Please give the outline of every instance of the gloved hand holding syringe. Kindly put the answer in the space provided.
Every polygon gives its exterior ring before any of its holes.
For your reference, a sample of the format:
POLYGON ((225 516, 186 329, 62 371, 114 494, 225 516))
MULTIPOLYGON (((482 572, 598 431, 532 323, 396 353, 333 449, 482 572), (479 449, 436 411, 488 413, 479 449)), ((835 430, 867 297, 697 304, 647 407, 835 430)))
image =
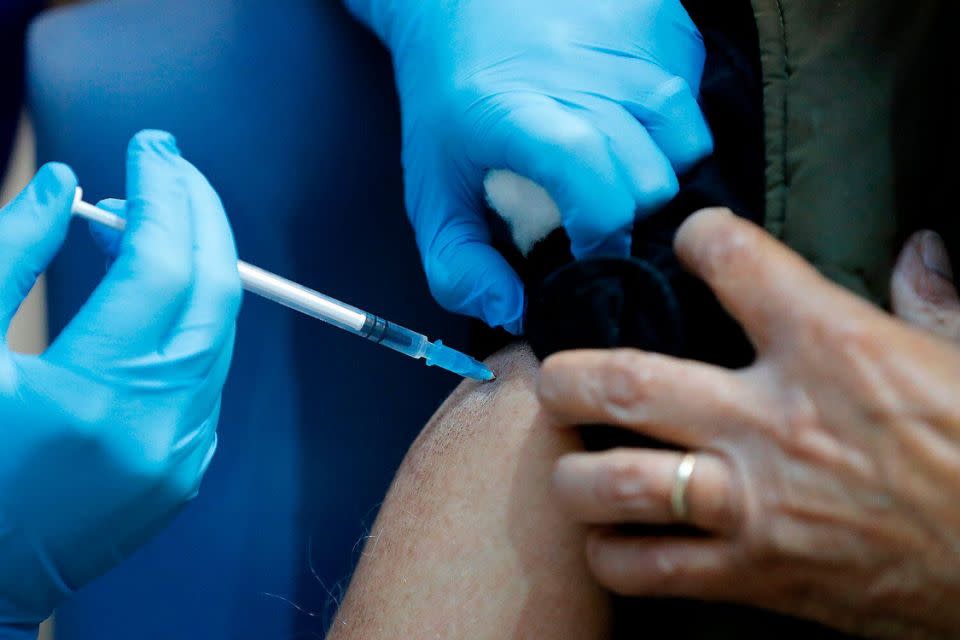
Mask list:
MULTIPOLYGON (((242 261, 238 261, 238 271, 245 290, 370 340, 416 359, 425 359, 428 365, 436 366, 465 377, 483 381, 493 380, 495 376, 485 365, 471 357, 445 346, 439 341, 432 343, 425 336, 363 311, 242 261)), ((125 218, 82 201, 82 190, 78 188, 73 207, 73 214, 118 231, 124 231, 126 224, 125 218)))

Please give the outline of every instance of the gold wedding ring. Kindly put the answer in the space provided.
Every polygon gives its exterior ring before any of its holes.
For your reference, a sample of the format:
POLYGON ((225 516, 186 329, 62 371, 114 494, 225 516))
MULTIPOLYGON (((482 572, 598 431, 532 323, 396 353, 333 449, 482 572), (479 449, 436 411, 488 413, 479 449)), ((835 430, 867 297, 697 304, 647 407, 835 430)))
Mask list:
POLYGON ((670 497, 673 514, 676 519, 682 522, 687 521, 689 514, 689 506, 687 498, 687 489, 696 465, 697 459, 695 454, 691 453, 687 453, 681 460, 676 471, 670 497))

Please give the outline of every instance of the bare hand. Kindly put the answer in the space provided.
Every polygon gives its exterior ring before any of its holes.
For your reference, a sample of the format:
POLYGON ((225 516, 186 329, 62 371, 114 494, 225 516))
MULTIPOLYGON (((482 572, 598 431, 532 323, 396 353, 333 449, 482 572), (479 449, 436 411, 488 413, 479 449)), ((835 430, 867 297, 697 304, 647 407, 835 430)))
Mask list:
POLYGON ((615 424, 679 445, 697 456, 684 496, 685 521, 709 532, 709 537, 651 539, 624 536, 608 527, 622 523, 668 523, 680 520, 670 498, 684 453, 635 449, 569 454, 558 462, 554 481, 559 499, 579 521, 597 526, 586 546, 591 569, 602 584, 619 593, 640 596, 671 596, 749 604, 815 620, 845 631, 881 637, 956 637, 960 628, 960 496, 960 350, 945 338, 960 338, 960 306, 947 269, 930 269, 923 252, 926 236, 914 237, 901 259, 894 281, 895 308, 918 328, 912 328, 825 280, 798 256, 754 226, 724 211, 712 210, 693 216, 679 232, 676 251, 690 270, 705 280, 749 334, 759 354, 754 365, 739 372, 637 351, 570 352, 554 356, 544 364, 539 391, 544 406, 565 424, 615 424))

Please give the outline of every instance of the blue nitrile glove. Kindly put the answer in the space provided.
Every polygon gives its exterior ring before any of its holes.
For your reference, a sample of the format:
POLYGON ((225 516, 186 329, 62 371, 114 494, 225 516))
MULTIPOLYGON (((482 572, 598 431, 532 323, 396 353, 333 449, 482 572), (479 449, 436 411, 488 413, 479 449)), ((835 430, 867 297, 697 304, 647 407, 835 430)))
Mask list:
POLYGON ((712 151, 712 138, 696 101, 705 57, 703 39, 678 0, 345 0, 354 13, 374 29, 392 51, 402 106, 408 208, 432 291, 442 306, 518 331, 523 310, 523 290, 517 276, 490 244, 490 234, 482 214, 482 182, 488 169, 508 169, 539 183, 554 197, 577 257, 601 254, 626 255, 630 245, 629 230, 637 215, 646 215, 669 201, 679 188, 676 177, 712 151))
MULTIPOLYGON (((29 637, 64 597, 112 568, 161 529, 194 495, 215 450, 221 391, 230 364, 241 292, 232 234, 220 200, 203 176, 180 155, 171 136, 161 132, 142 132, 130 142, 127 161, 128 229, 119 246, 119 253, 99 287, 48 350, 38 358, 14 354, 0 341, 0 637, 29 637)), ((64 165, 46 165, 14 203, 0 211, 0 336, 5 335, 10 319, 35 280, 61 246, 67 229, 77 179, 64 165)))

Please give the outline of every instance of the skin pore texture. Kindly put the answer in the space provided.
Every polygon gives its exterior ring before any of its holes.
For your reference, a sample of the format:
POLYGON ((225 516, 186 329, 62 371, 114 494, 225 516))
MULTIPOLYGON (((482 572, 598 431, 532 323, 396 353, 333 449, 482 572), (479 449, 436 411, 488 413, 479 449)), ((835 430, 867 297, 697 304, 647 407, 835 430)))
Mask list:
POLYGON ((542 412, 536 398, 537 360, 526 346, 513 345, 487 361, 499 378, 491 384, 463 383, 442 406, 409 451, 381 509, 348 592, 329 635, 328 640, 395 638, 606 638, 609 626, 609 598, 590 575, 584 557, 585 529, 571 522, 552 495, 551 478, 557 458, 580 447, 576 433, 557 428, 542 412))

